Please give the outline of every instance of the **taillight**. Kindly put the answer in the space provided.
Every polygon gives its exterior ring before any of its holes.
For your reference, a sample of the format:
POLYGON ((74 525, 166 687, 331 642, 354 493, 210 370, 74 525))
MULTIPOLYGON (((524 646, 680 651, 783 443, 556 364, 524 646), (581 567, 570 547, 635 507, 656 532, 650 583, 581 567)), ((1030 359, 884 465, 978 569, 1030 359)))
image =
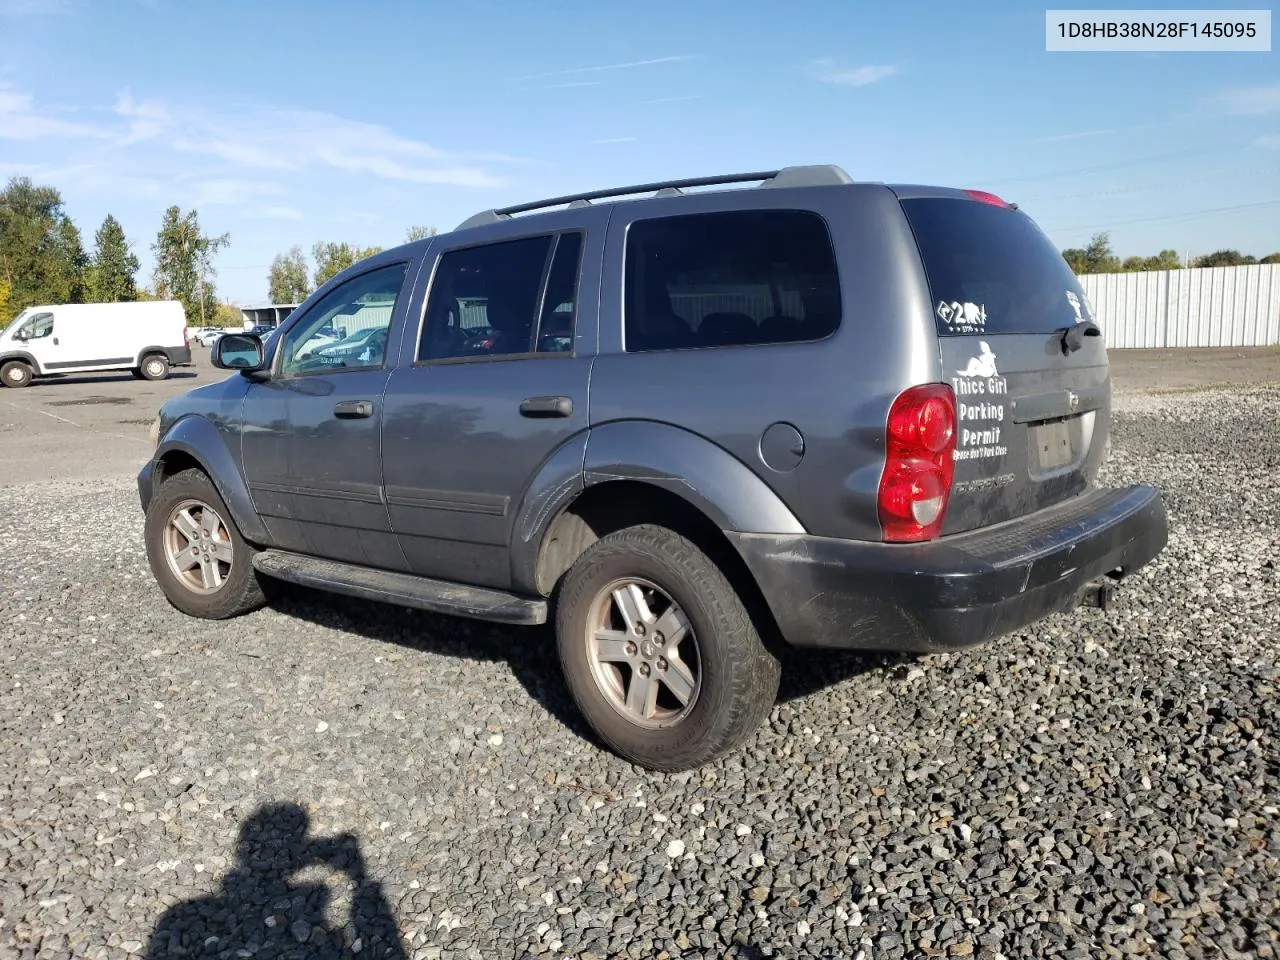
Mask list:
POLYGON ((885 540, 896 542, 912 542, 932 539, 940 535, 954 475, 954 452, 956 440, 956 411, 953 390, 945 384, 927 384, 907 389, 894 400, 887 418, 886 460, 878 491, 879 518, 885 540))
POLYGON ((973 200, 998 206, 1010 206, 1004 200, 990 192, 972 189, 968 189, 964 192, 973 200))
POLYGON ((189 334, 189 327, 184 324, 184 346, 189 347, 190 343, 189 334))

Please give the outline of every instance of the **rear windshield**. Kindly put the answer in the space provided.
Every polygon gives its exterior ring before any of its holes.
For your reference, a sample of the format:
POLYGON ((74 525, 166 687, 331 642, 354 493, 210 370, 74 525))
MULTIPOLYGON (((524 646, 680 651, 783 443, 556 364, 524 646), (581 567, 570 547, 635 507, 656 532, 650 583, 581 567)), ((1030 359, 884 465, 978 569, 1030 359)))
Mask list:
POLYGON ((905 200, 901 203, 916 238, 931 289, 938 334, 948 336, 1050 333, 1094 317, 1078 279, 1052 243, 1027 215, 1014 210, 968 199, 930 198, 905 200))

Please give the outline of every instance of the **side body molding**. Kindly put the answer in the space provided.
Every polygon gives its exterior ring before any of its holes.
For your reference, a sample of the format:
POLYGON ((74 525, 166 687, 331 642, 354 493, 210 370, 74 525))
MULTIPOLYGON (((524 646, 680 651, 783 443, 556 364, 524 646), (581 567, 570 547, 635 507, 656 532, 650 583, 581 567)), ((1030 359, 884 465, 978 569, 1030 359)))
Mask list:
POLYGON ((188 415, 177 421, 169 430, 150 461, 144 467, 138 478, 144 509, 155 491, 157 478, 154 465, 174 453, 184 453, 199 462, 212 480, 231 513, 233 521, 246 539, 256 544, 270 545, 270 538, 254 506, 237 457, 228 444, 238 442, 238 434, 230 429, 221 429, 207 418, 197 415, 188 415))
POLYGON ((522 504, 512 543, 513 588, 536 595, 536 562, 548 527, 565 506, 587 488, 618 480, 645 482, 681 497, 726 531, 801 535, 807 532, 782 499, 742 462, 713 443, 684 429, 652 421, 624 420, 593 427, 585 436, 576 438, 548 460, 529 489, 522 504))

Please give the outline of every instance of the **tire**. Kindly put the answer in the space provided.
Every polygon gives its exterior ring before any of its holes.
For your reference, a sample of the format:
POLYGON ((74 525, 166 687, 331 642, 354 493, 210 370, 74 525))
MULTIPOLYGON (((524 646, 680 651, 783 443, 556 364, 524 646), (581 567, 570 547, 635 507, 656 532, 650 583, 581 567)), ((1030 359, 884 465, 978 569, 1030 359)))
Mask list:
POLYGON ((254 610, 266 603, 266 596, 252 561, 255 550, 244 541, 210 478, 198 469, 186 469, 164 480, 147 508, 144 526, 146 552, 153 575, 168 600, 176 609, 190 616, 211 620, 226 619, 254 610), (184 570, 182 561, 198 558, 203 558, 184 570), (196 538, 182 530, 195 530, 196 538), (208 551, 201 549, 207 544, 215 545, 208 551), (185 521, 177 520, 185 512, 185 521))
POLYGON ((0 368, 0 380, 6 387, 21 388, 30 385, 33 377, 33 372, 29 364, 21 360, 14 360, 3 364, 0 368))
POLYGON ((760 726, 776 701, 781 665, 764 645, 742 600, 718 566, 691 541, 667 528, 642 524, 610 534, 588 548, 565 575, 556 604, 557 647, 567 685, 580 712, 604 743, 619 755, 647 769, 668 772, 688 771, 733 751, 760 726), (643 632, 626 632, 623 610, 615 596, 616 589, 634 600, 638 591, 646 607, 632 606, 630 616, 645 621, 643 632), (640 676, 659 679, 657 694, 643 704, 628 701, 640 676), (666 604, 677 604, 688 630, 671 629, 681 621, 666 604), (685 636, 673 651, 670 636, 660 635, 665 622, 667 632, 685 636), (594 639, 599 631, 607 633, 603 640, 594 639))
POLYGON ((168 358, 161 354, 147 354, 142 360, 138 370, 142 379, 150 381, 161 381, 168 378, 170 370, 170 364, 168 358))

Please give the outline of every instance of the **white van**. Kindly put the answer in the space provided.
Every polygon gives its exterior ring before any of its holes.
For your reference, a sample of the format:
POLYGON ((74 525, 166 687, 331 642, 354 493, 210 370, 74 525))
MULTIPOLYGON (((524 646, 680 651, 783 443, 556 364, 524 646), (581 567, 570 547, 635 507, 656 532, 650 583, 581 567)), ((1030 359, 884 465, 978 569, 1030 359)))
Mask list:
POLYGON ((0 334, 0 382, 7 387, 26 387, 34 377, 68 373, 130 370, 138 379, 166 380, 171 367, 191 364, 190 341, 182 303, 173 300, 32 306, 22 311, 0 334))

